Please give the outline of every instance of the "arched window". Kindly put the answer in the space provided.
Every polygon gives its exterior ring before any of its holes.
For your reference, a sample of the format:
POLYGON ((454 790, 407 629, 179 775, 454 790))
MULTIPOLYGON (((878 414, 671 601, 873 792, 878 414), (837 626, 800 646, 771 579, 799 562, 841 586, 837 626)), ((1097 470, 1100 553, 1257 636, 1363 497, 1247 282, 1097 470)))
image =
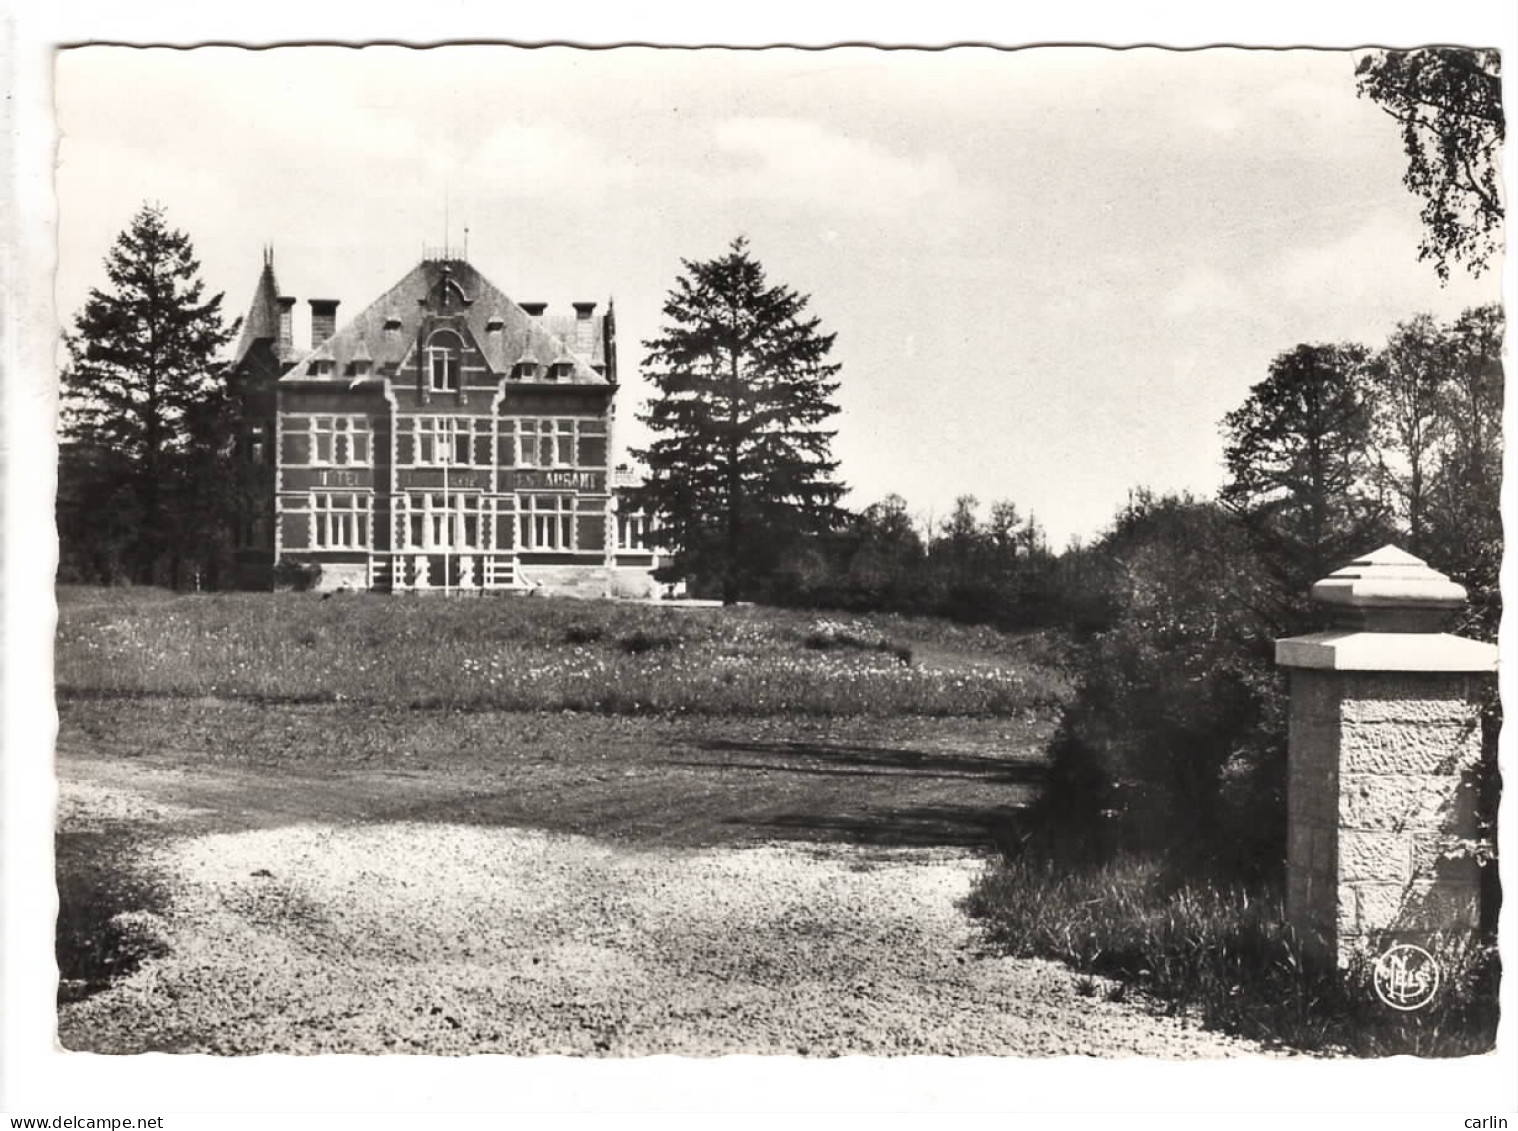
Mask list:
POLYGON ((427 344, 427 361, 430 387, 434 391, 455 391, 459 390, 462 342, 458 335, 449 330, 439 330, 432 334, 427 344))

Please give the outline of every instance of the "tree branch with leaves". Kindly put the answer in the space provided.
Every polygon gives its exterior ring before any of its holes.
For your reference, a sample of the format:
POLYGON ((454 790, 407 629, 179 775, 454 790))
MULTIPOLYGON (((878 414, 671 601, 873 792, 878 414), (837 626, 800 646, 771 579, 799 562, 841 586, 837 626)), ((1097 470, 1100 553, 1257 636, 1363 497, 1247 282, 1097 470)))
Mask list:
POLYGON ((1462 263, 1474 276, 1482 273, 1502 246, 1504 212, 1500 175, 1500 154, 1505 135, 1505 119, 1502 105, 1500 52, 1435 46, 1413 50, 1370 52, 1359 61, 1356 73, 1359 96, 1370 98, 1399 123, 1408 164, 1403 183, 1424 202, 1421 214, 1425 232, 1419 259, 1432 260, 1441 280, 1448 280, 1451 263, 1462 263))

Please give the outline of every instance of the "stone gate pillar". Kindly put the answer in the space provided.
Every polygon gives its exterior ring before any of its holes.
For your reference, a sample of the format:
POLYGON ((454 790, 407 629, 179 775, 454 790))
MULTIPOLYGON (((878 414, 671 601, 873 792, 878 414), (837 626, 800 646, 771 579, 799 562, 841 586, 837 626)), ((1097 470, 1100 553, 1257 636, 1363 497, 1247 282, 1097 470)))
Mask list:
POLYGON ((1480 699, 1493 684, 1498 648, 1440 631, 1467 598, 1463 588, 1404 551, 1387 545, 1314 584, 1311 597, 1333 612, 1332 630, 1276 641, 1276 662, 1290 670, 1288 778, 1287 918, 1313 957, 1344 967, 1356 952, 1395 941, 1427 943, 1436 934, 1476 927, 1481 908, 1480 860, 1492 849, 1494 832, 1477 826, 1482 745, 1480 699))

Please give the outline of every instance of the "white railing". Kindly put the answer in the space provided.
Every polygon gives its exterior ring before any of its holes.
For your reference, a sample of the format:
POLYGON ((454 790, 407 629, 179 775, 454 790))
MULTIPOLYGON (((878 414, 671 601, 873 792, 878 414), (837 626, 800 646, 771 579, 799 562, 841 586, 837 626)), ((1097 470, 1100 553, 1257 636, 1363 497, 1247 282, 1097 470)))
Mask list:
POLYGON ((370 556, 369 571, 372 588, 394 592, 478 593, 484 591, 520 588, 523 582, 511 553, 466 551, 446 553, 441 550, 424 550, 406 549, 370 556))

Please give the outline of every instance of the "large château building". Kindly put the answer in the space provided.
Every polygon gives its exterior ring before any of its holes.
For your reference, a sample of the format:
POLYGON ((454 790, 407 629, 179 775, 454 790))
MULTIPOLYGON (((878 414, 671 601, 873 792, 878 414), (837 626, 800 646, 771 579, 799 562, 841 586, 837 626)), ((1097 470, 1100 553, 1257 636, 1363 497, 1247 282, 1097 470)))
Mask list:
POLYGON ((643 516, 617 513, 612 445, 617 379, 615 316, 611 303, 599 317, 594 302, 575 302, 573 316, 549 317, 544 303, 513 302, 460 255, 444 250, 428 254, 393 287, 340 327, 337 300, 309 298, 312 330, 307 349, 293 342, 293 298, 280 293, 269 251, 233 358, 232 381, 244 408, 243 454, 258 485, 239 539, 238 566, 242 585, 263 589, 297 576, 320 587, 391 591, 484 592, 542 588, 592 594, 650 592, 652 559, 643 516))

